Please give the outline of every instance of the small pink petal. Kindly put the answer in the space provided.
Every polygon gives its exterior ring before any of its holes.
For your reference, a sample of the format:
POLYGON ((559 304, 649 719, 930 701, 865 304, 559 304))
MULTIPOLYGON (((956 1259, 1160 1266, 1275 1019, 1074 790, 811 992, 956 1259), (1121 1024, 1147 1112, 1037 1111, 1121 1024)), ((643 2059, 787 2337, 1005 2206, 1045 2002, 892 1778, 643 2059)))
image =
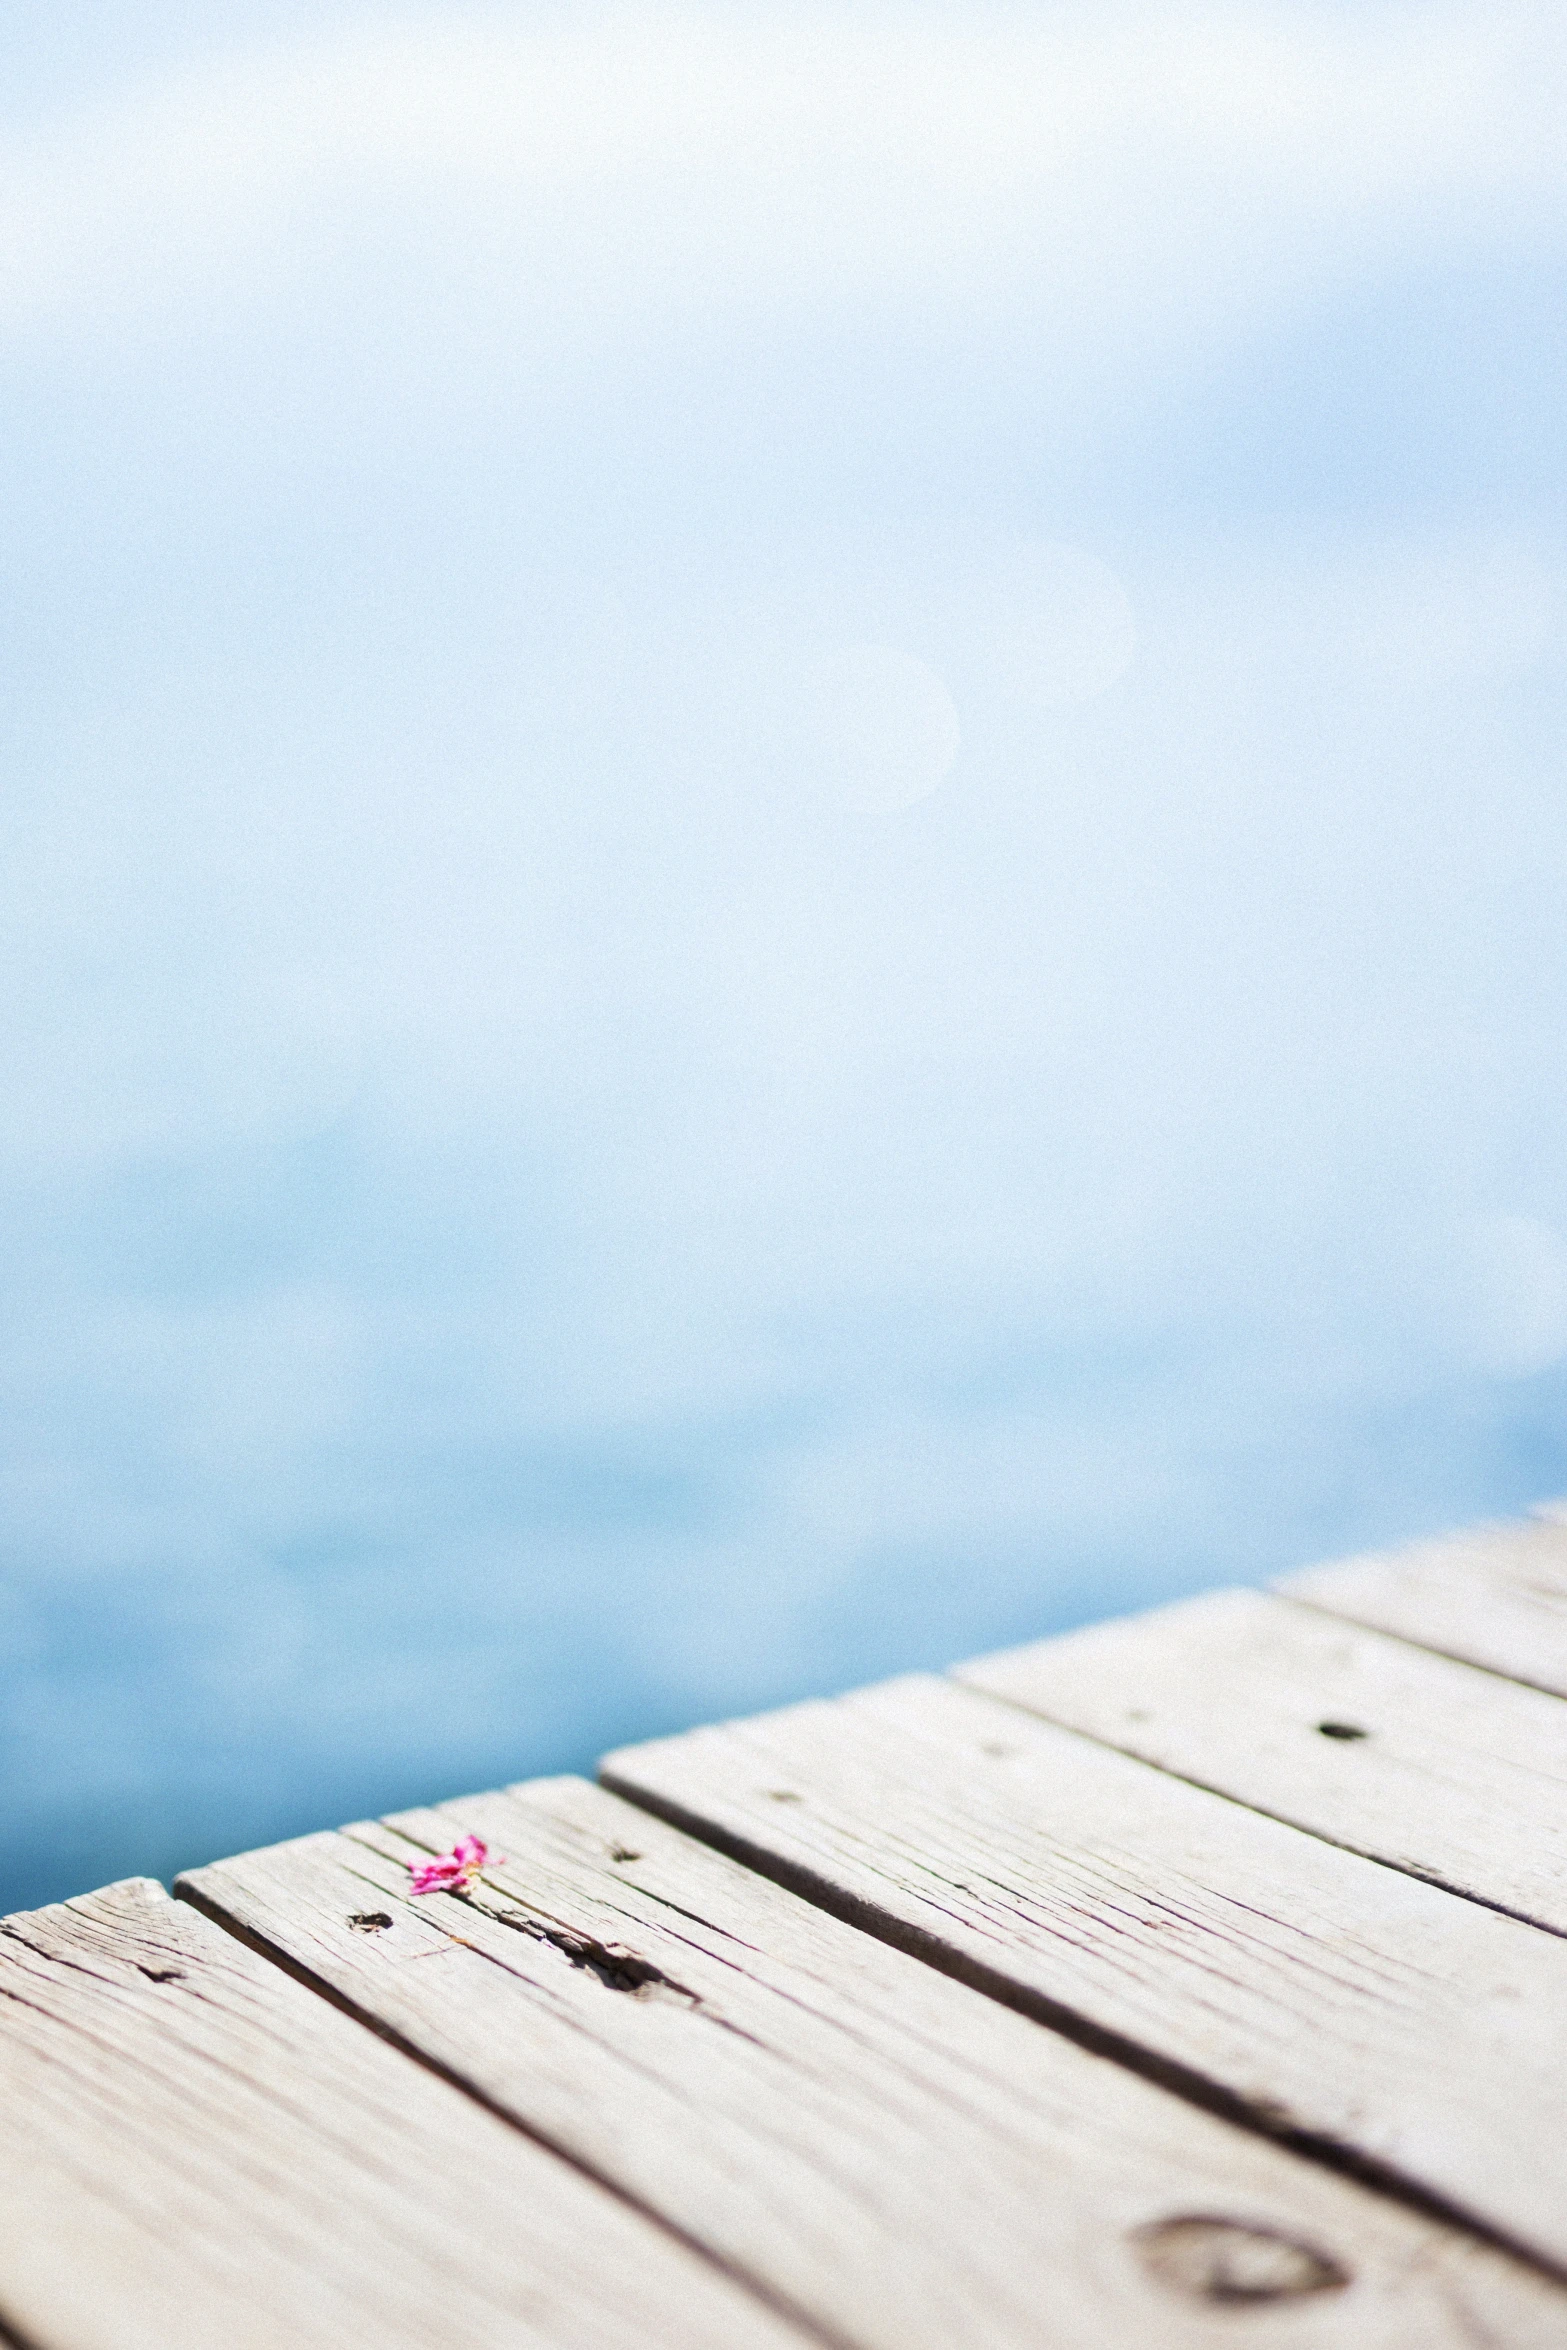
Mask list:
POLYGON ((411 1893, 416 1896, 443 1890, 465 1890, 472 1878, 493 1860, 499 1861, 502 1856, 491 1854, 482 1840, 470 1834, 459 1839, 451 1851, 423 1863, 410 1863, 411 1893))

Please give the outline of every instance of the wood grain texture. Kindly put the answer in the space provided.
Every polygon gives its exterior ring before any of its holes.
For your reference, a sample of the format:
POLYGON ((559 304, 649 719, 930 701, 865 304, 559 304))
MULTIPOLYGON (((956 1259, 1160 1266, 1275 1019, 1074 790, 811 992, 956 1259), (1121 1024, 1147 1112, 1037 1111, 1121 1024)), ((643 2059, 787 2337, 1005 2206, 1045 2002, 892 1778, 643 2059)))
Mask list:
POLYGON ((1567 2085, 1567 1943, 1317 1840, 1107 1748, 946 1681, 916 1677, 855 1694, 624 1751, 605 1763, 608 1782, 964 1978, 1066 2024, 1075 2018, 1237 2100, 1264 2122, 1348 2148, 1472 2214, 1567 2271, 1567 2172, 1558 2119, 1567 2085))
POLYGON ((948 2350, 955 2341, 1075 2350, 1176 2350, 1228 2343, 1368 2346, 1567 2342, 1567 2294, 1485 2247, 1210 2117, 832 1917, 599 1789, 570 1780, 538 1783, 255 1853, 193 1873, 181 1887, 548 2139, 862 2350, 948 2350), (502 1855, 470 1897, 409 1898, 409 1862, 451 1843, 471 1831, 502 1855))
POLYGON ((1547 1506, 1532 1520, 1479 1527, 1460 1534, 1317 1567, 1279 1579, 1272 1587, 1284 1596, 1559 1695, 1567 1695, 1567 1525, 1547 1506))
POLYGON ((1549 1695, 1278 1597, 1235 1589, 981 1659, 956 1668, 954 1678, 1365 1854, 1567 1935, 1567 1704, 1549 1695))
POLYGON ((704 2344, 711 2350, 798 2350, 802 2336, 664 2232, 147 1881, 132 1881, 86 1898, 0 1922, 0 2321, 31 2350, 481 2350, 704 2344))

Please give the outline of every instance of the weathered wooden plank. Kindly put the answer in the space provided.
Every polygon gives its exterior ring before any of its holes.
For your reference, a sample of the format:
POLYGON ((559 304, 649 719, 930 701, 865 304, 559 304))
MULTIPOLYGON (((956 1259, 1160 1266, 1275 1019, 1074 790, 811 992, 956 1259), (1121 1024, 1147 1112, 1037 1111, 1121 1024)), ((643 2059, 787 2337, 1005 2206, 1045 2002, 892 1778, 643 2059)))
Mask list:
POLYGON ((77 1901, 0 1921, 0 2321, 33 2350, 413 2350, 701 2344, 781 2350, 809 2339, 649 2221, 147 1881, 131 1881, 77 1901))
POLYGON ((1317 1567, 1279 1579, 1272 1587, 1287 1597, 1559 1695, 1567 1695, 1567 1523, 1543 1513, 1529 1521, 1484 1526, 1455 1535, 1317 1567))
POLYGON ((1567 1706, 1555 1697, 1278 1597, 1234 1589, 973 1661, 955 1669, 955 1678, 1355 1850, 1567 1935, 1567 1706))
POLYGON ((1249 2340, 1247 2305, 1266 2340, 1342 2345, 1455 2345, 1502 2332, 1510 2342, 1567 2342, 1567 2294, 1472 2240, 1226 2125, 867 1936, 601 1790, 570 1779, 530 1785, 251 1854, 193 1873, 181 1887, 553 2143, 815 2318, 835 2340, 875 2350, 949 2350, 952 2343, 1164 2350, 1249 2340), (409 1865, 465 1831, 505 1854, 468 1897, 409 1898, 409 1865))
POLYGON ((604 1765, 608 1782, 944 1967, 1049 2019, 1078 2020, 1238 2101, 1263 2121, 1345 2148, 1449 2200, 1567 2271, 1567 2167, 1559 2127, 1567 2074, 1567 1942, 1322 1842, 1079 1736, 948 1682, 916 1677, 855 1694, 624 1751, 604 1765))

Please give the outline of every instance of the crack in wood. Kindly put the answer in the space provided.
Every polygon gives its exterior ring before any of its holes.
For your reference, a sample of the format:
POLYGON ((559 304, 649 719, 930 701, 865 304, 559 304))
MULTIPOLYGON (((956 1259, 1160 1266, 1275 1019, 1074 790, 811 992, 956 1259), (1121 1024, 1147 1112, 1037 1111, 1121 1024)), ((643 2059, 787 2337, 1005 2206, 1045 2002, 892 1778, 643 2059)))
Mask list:
POLYGON ((498 1923, 548 1944, 568 1959, 574 1968, 591 1974, 608 1989, 642 1999, 666 1998, 697 2011, 706 2005, 700 1995, 674 1980, 652 1961, 617 1943, 608 1943, 577 1929, 551 1925, 518 1911, 488 1913, 498 1923))

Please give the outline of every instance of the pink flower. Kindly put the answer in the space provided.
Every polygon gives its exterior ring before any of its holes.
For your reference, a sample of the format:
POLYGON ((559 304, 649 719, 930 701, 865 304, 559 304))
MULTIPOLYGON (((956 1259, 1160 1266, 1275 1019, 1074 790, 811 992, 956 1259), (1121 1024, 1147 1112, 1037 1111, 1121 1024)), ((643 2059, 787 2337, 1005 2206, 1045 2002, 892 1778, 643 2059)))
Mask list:
POLYGON ((450 1851, 424 1863, 410 1863, 411 1893, 416 1896, 441 1891, 465 1892, 475 1877, 488 1865, 501 1862, 503 1855, 491 1854, 482 1840, 470 1834, 461 1837, 450 1851))

